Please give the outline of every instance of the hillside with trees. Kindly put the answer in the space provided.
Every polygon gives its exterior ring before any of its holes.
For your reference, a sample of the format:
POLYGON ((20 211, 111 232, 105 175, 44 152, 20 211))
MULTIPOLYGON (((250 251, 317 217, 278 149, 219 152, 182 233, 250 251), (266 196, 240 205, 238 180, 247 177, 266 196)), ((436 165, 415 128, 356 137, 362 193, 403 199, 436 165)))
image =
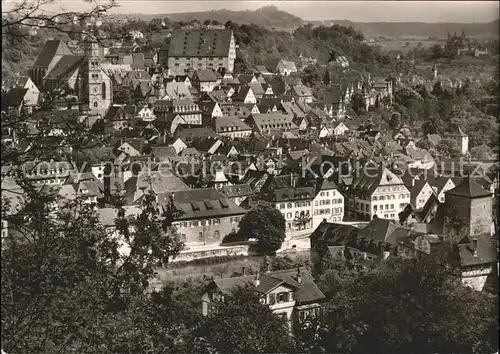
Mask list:
POLYGON ((197 21, 201 23, 208 20, 223 23, 230 21, 242 24, 253 24, 267 28, 286 29, 292 29, 302 25, 305 21, 298 17, 281 10, 271 5, 252 11, 248 10, 244 11, 232 11, 224 9, 201 12, 195 12, 168 14, 142 15, 138 16, 143 20, 148 21, 156 17, 167 18, 171 21, 180 22, 186 22, 197 21))
POLYGON ((251 64, 264 63, 268 60, 286 58, 290 60, 297 59, 301 55, 318 59, 318 63, 327 63, 329 56, 329 51, 333 50, 348 57, 350 61, 368 65, 376 64, 380 65, 389 64, 389 57, 383 54, 378 47, 371 46, 363 42, 365 36, 360 32, 355 30, 351 27, 347 27, 336 25, 329 27, 322 26, 314 27, 310 24, 299 27, 292 33, 281 31, 273 31, 254 25, 241 25, 229 21, 226 25, 233 29, 236 40, 239 45, 239 58, 251 64))
POLYGON ((332 24, 336 24, 348 27, 351 26, 355 29, 364 33, 368 37, 376 37, 380 36, 387 37, 423 37, 446 38, 448 34, 461 33, 463 29, 469 36, 473 37, 498 38, 498 32, 499 20, 487 23, 436 23, 414 22, 372 22, 374 23, 353 22, 345 20, 337 21, 323 21, 332 24))

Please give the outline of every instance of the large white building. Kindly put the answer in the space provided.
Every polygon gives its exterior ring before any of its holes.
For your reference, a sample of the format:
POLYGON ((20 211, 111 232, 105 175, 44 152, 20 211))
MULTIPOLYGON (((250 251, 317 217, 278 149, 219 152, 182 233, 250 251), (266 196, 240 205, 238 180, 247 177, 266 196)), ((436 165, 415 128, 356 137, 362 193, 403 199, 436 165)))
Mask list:
POLYGON ((361 175, 354 180, 347 192, 348 201, 347 206, 348 212, 350 216, 359 220, 372 220, 375 216, 386 219, 398 220, 398 215, 410 202, 410 192, 405 185, 401 178, 382 165, 380 165, 377 169, 366 166, 361 173, 361 175))
POLYGON ((176 31, 172 34, 168 54, 167 64, 169 69, 173 69, 177 71, 186 71, 190 69, 197 70, 213 70, 218 71, 223 69, 227 72, 233 73, 234 67, 234 62, 236 58, 236 45, 232 29, 191 29, 187 30, 176 31))

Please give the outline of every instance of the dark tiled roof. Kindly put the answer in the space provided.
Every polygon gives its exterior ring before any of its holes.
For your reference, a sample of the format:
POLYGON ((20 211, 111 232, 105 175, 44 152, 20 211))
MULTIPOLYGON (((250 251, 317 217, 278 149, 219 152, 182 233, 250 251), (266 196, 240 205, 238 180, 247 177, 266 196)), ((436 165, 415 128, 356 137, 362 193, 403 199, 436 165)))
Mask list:
POLYGON ((28 90, 23 88, 18 87, 10 90, 2 97, 2 106, 5 107, 19 107, 23 102, 25 96, 28 90))
POLYGON ((57 54, 64 55, 74 55, 71 51, 63 41, 57 40, 50 40, 45 43, 45 45, 42 50, 38 56, 36 61, 33 67, 38 67, 47 68, 55 55, 57 54))
POLYGON ((84 57, 82 56, 68 55, 64 55, 55 65, 52 70, 43 78, 49 80, 58 80, 67 79, 77 68, 83 64, 84 57))
POLYGON ((207 127, 184 127, 180 124, 179 126, 175 133, 178 138, 180 138, 185 141, 187 139, 191 137, 196 137, 200 138, 205 137, 217 137, 217 134, 211 128, 207 127))
POLYGON ((128 120, 132 118, 132 116, 124 107, 120 106, 111 106, 106 113, 104 117, 105 121, 113 121, 128 120))
POLYGON ((464 178, 463 181, 454 188, 446 192, 446 195, 460 196, 464 197, 473 198, 484 197, 491 196, 491 193, 482 188, 476 181, 474 178, 464 178))
POLYGON ((195 74, 200 82, 215 82, 217 81, 217 77, 213 70, 204 70, 202 71, 195 71, 195 74))
POLYGON ((174 204, 178 210, 182 210, 183 214, 179 218, 179 220, 186 219, 192 219, 216 217, 245 214, 246 210, 238 206, 231 201, 223 194, 215 188, 205 188, 201 189, 196 189, 174 192, 174 204))
POLYGON ((317 240, 326 241, 332 245, 345 245, 349 243, 355 239, 359 233, 360 229, 351 225, 339 224, 334 223, 322 222, 315 230, 310 236, 310 240, 317 240))
POLYGON ((386 242, 395 241, 394 237, 391 237, 393 234, 399 227, 394 221, 380 218, 374 218, 368 225, 359 232, 359 235, 376 242, 386 242))
POLYGON ((223 193, 229 198, 245 196, 252 195, 253 191, 250 185, 248 184, 238 184, 236 185, 223 187, 222 192, 223 193))
POLYGON ((169 50, 169 57, 226 57, 229 51, 231 36, 231 30, 227 29, 195 29, 189 30, 175 31, 172 35, 169 50))
MULTIPOLYGON (((324 295, 315 284, 310 273, 303 268, 300 268, 301 282, 298 284, 297 274, 298 270, 294 269, 269 272, 263 274, 259 274, 259 285, 255 287, 255 291, 263 294, 267 294, 281 284, 285 284, 294 289, 294 298, 297 305, 320 301, 324 299, 324 295)), ((213 282, 222 292, 227 293, 232 289, 238 286, 242 286, 254 284, 256 275, 245 275, 236 277, 216 279, 213 282)))
POLYGON ((228 116, 224 117, 219 117, 215 118, 215 129, 217 133, 225 132, 226 127, 227 128, 231 128, 233 132, 234 131, 243 131, 250 130, 252 129, 237 117, 233 116, 228 116))
POLYGON ((497 257, 495 248, 489 235, 481 235, 477 237, 477 248, 475 251, 473 242, 472 237, 468 238, 467 242, 462 242, 457 245, 457 249, 460 261, 460 266, 470 266, 484 264, 489 264, 497 262, 497 257))

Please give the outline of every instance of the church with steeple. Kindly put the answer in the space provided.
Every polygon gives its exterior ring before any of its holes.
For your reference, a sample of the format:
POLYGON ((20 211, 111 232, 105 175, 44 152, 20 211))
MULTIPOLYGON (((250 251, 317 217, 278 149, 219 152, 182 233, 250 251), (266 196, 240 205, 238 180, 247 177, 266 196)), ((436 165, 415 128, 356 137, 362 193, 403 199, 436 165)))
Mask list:
POLYGON ((75 55, 63 41, 57 40, 51 40, 47 41, 29 73, 32 80, 42 92, 62 92, 62 95, 77 97, 80 110, 93 114, 104 115, 112 103, 112 82, 107 72, 102 69, 101 65, 104 59, 104 51, 98 42, 87 36, 83 39, 84 55, 75 55))

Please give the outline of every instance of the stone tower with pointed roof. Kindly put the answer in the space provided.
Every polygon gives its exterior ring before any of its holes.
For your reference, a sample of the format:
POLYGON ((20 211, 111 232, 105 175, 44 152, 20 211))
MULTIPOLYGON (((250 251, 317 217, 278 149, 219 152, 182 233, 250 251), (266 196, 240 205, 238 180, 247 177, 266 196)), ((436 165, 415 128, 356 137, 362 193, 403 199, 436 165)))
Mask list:
MULTIPOLYGON (((490 235, 491 231, 492 217, 492 193, 484 189, 476 182, 475 178, 470 177, 466 177, 463 181, 454 188, 445 193, 446 216, 450 220, 454 220, 455 228, 457 225, 462 236, 471 236, 490 235)), ((448 227, 453 226, 448 223, 448 227)))
POLYGON ((102 69, 100 65, 103 56, 98 42, 89 36, 86 37, 84 43, 84 51, 85 55, 84 59, 83 78, 84 86, 83 95, 87 95, 87 97, 82 97, 82 102, 88 103, 90 112, 96 114, 100 114, 104 115, 107 110, 112 104, 112 85, 111 80, 107 74, 102 69))

